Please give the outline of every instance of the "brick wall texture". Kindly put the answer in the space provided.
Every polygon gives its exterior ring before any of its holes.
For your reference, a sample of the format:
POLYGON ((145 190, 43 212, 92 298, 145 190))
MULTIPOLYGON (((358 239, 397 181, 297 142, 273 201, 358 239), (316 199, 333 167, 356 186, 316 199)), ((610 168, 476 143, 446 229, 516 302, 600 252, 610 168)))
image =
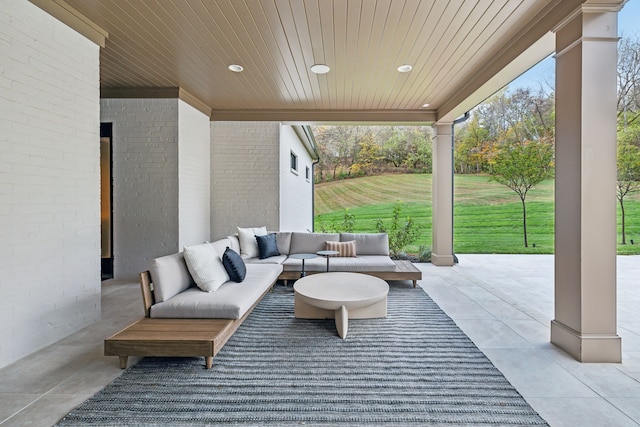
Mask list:
POLYGON ((114 276, 118 279, 136 279, 139 273, 147 269, 151 259, 180 251, 183 246, 201 243, 210 239, 209 201, 210 197, 209 166, 209 117, 179 99, 101 99, 101 121, 113 123, 113 170, 114 276))
POLYGON ((146 270, 151 259, 176 252, 178 247, 178 99, 101 99, 101 122, 113 122, 113 196, 114 276, 119 279, 135 279, 139 272, 146 270))
POLYGON ((217 239, 236 232, 236 227, 254 227, 266 225, 269 230, 279 229, 279 122, 211 122, 211 239, 217 239))
POLYGON ((42 348, 96 321, 100 316, 99 107, 99 47, 86 39, 27 1, 0 0, 0 242, 0 367, 42 348))

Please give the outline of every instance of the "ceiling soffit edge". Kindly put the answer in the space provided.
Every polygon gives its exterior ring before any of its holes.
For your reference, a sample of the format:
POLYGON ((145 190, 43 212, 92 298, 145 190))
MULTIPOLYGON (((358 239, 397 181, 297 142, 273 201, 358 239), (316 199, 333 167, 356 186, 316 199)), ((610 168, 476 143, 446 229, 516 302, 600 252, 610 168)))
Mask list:
POLYGON ((400 123, 428 125, 436 121, 436 112, 432 110, 307 110, 302 109, 298 110, 212 110, 210 121, 278 121, 290 124, 295 123, 307 124, 314 123, 373 123, 396 124, 400 123))
POLYGON ((62 0, 28 0, 33 4, 68 26, 104 49, 109 33, 77 10, 62 0))
POLYGON ((202 113, 209 117, 211 116, 212 109, 204 102, 189 92, 182 88, 179 88, 179 99, 180 99, 202 113))
POLYGON ((100 99, 107 99, 117 98, 122 99, 174 99, 180 99, 202 113, 209 117, 211 116, 211 108, 201 100, 182 88, 176 87, 154 88, 133 87, 131 88, 100 88, 100 99))
MULTIPOLYGON (((501 49, 497 54, 493 56, 491 61, 484 66, 481 71, 477 74, 459 91, 438 109, 438 120, 451 120, 453 115, 459 115, 465 112, 455 110, 466 100, 471 97, 496 75, 520 56, 556 26, 563 18, 572 13, 582 4, 585 0, 555 0, 533 18, 528 20, 528 25, 522 27, 519 37, 515 38, 501 49)), ((532 63, 527 67, 523 68, 522 72, 536 64, 532 63)), ((502 86, 496 86, 495 91, 499 90, 502 86)), ((548 54, 554 53, 552 49, 548 54)))
POLYGON ((447 103, 440 111, 447 110, 448 114, 442 114, 438 116, 438 123, 452 121, 459 117, 481 103, 522 74, 541 61, 553 54, 555 45, 555 37, 554 33, 548 32, 528 49, 506 66, 496 73, 471 95, 466 98, 460 103, 449 108, 447 103))

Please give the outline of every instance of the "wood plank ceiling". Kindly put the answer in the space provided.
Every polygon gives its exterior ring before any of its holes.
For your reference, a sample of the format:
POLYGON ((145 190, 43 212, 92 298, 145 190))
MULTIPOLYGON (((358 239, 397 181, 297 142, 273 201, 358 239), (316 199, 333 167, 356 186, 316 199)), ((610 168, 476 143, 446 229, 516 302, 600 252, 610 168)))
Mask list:
POLYGON ((144 88, 181 87, 212 109, 212 119, 219 115, 249 119, 248 113, 306 111, 321 119, 326 112, 365 111, 433 112, 433 116, 453 97, 467 96, 487 80, 480 73, 488 67, 503 66, 548 31, 583 1, 577 0, 134 0, 65 0, 73 7, 110 34, 101 53, 101 88, 144 88), (320 75, 310 72, 310 66, 320 63, 331 67, 330 73, 320 75), (244 72, 235 73, 226 68, 231 64, 243 65, 244 72), (407 73, 397 72, 397 66, 411 64, 414 69, 407 73))

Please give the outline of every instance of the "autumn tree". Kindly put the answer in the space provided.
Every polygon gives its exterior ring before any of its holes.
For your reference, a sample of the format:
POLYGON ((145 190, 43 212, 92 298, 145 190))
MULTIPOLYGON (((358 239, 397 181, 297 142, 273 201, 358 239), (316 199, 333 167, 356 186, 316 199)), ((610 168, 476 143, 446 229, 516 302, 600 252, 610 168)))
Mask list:
POLYGON ((316 180, 334 179, 340 174, 355 176, 372 173, 378 173, 385 170, 385 165, 393 166, 394 170, 430 172, 432 159, 432 128, 428 126, 317 126, 313 129, 320 156, 320 163, 315 167, 316 180))
POLYGON ((373 135, 369 134, 362 139, 359 143, 359 147, 354 166, 357 170, 366 173, 367 170, 374 170, 382 161, 384 157, 381 146, 373 141, 373 135))
POLYGON ((456 130, 455 139, 454 166, 457 173, 479 173, 488 171, 490 160, 503 145, 531 141, 554 140, 554 96, 545 92, 542 88, 537 91, 527 88, 520 88, 510 92, 506 87, 494 95, 472 111, 470 120, 462 124, 456 130))
POLYGON ((454 161, 455 173, 477 173, 482 172, 487 163, 486 154, 487 154, 486 147, 489 133, 487 129, 481 126, 479 122, 479 116, 475 113, 467 124, 456 131, 455 138, 454 161))
POLYGON ((554 147, 550 142, 542 141, 525 141, 505 144, 492 159, 490 170, 491 179, 510 188, 519 196, 522 205, 523 221, 524 246, 528 248, 526 198, 529 191, 542 181, 553 176, 553 167, 554 147))

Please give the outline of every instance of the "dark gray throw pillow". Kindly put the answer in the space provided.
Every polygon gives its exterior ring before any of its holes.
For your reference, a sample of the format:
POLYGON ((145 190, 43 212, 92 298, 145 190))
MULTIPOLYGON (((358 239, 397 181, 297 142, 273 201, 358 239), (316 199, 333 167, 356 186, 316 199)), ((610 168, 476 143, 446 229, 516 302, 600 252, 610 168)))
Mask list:
POLYGON ((244 262, 240 255, 236 252, 228 247, 227 247, 222 257, 222 262, 231 280, 235 282, 241 282, 245 279, 246 273, 246 267, 244 262))
POLYGON ((259 253, 259 258, 262 259, 268 258, 274 256, 278 256, 279 254, 277 247, 276 238, 276 233, 272 233, 264 236, 255 236, 257 241, 259 253))

